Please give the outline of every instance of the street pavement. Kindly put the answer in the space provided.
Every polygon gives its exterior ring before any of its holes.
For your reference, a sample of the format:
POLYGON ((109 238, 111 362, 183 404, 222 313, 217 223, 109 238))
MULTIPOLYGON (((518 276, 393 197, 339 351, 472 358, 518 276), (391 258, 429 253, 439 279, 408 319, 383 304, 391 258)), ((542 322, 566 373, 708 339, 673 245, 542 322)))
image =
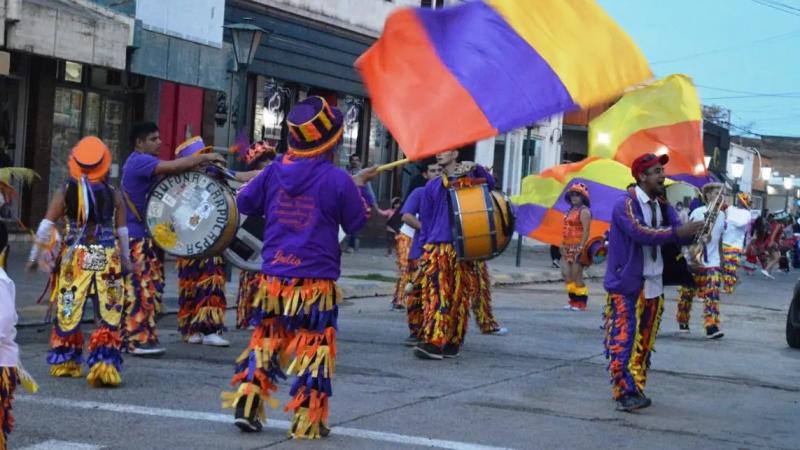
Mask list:
MULTIPOLYGON (((494 309, 498 320, 511 331, 504 337, 480 335, 472 322, 461 358, 436 362, 417 360, 402 342, 407 334, 404 313, 389 311, 389 297, 349 298, 341 308, 336 371, 330 418, 333 430, 329 438, 314 442, 299 442, 286 439, 287 412, 269 411, 270 422, 261 434, 241 434, 233 424, 230 412, 220 410, 219 392, 227 387, 234 360, 246 345, 248 332, 233 330, 226 333, 233 346, 221 349, 179 343, 173 314, 159 321, 160 334, 168 352, 159 359, 125 358, 123 385, 115 389, 90 389, 84 379, 51 379, 45 361, 49 328, 45 326, 20 327, 18 338, 26 367, 42 385, 38 395, 19 393, 14 404, 17 428, 10 436, 10 448, 95 449, 184 448, 188 449, 327 448, 367 449, 422 448, 479 449, 595 449, 640 448, 663 449, 800 448, 800 352, 787 347, 784 335, 786 315, 796 274, 779 274, 776 282, 747 276, 735 295, 722 297, 723 339, 711 342, 703 337, 701 304, 695 304, 690 335, 678 335, 675 320, 675 291, 670 289, 646 391, 654 405, 634 414, 615 412, 602 351, 601 308, 603 296, 599 282, 590 283, 589 312, 563 311, 565 299, 560 282, 494 287, 494 309)), ((277 397, 285 406, 289 383, 283 383, 277 397)), ((357 257, 368 267, 378 267, 371 259, 364 252, 357 257)))

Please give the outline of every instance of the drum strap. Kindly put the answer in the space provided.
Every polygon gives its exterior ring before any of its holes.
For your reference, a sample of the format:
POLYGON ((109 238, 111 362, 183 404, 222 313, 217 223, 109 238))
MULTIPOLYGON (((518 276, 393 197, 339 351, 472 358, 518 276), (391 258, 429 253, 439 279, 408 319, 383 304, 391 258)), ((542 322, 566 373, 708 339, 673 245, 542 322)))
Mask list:
POLYGON ((133 213, 137 220, 141 222, 143 221, 141 216, 137 208, 130 198, 126 191, 123 188, 122 193, 123 195, 127 205, 129 208, 133 213))
POLYGON ((510 231, 510 227, 508 222, 500 207, 499 203, 496 198, 492 195, 490 195, 491 198, 495 209, 500 212, 499 217, 500 215, 501 225, 503 230, 507 233, 510 231))

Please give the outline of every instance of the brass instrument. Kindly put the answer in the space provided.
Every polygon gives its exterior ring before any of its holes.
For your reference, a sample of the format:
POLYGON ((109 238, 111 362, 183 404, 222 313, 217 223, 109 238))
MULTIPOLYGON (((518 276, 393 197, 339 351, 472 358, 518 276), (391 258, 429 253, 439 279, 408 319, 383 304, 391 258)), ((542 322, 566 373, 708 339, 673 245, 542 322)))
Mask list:
POLYGON ((724 203, 725 197, 724 187, 720 187, 718 195, 714 199, 708 206, 704 223, 702 228, 695 238, 692 244, 688 246, 688 252, 687 261, 690 266, 695 267, 701 267, 703 264, 703 255, 705 243, 709 242, 711 238, 711 234, 720 211, 724 203))

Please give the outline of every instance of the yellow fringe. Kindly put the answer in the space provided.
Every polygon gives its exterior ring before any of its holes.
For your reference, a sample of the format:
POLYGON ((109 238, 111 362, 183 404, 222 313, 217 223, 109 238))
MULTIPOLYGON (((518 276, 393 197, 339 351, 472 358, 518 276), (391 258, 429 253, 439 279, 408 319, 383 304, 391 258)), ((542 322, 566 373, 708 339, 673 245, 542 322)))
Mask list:
POLYGON ((639 331, 641 318, 643 314, 645 303, 644 298, 639 298, 636 303, 636 311, 634 319, 635 323, 634 330, 634 342, 630 357, 628 364, 628 368, 635 383, 637 388, 641 390, 644 385, 646 376, 644 367, 642 366, 646 363, 639 364, 638 361, 643 351, 643 337, 639 331))
POLYGON ((287 370, 286 374, 303 374, 310 366, 310 372, 315 379, 318 375, 319 366, 324 363, 324 371, 323 376, 330 379, 334 371, 335 360, 331 357, 328 345, 320 345, 314 355, 297 356, 287 370))
POLYGON ((264 407, 265 402, 273 409, 277 409, 279 403, 278 399, 270 397, 268 399, 261 396, 261 389, 255 383, 242 383, 236 392, 222 392, 220 396, 223 409, 235 409, 237 404, 241 398, 246 397, 247 399, 244 410, 244 415, 250 418, 255 397, 260 395, 262 400, 259 404, 255 416, 262 421, 266 421, 266 413, 264 407))
POLYGON ((78 378, 82 376, 82 369, 81 365, 73 361, 69 361, 64 363, 50 366, 50 372, 51 376, 58 377, 71 377, 78 378))
POLYGON ((121 383, 121 377, 114 365, 103 362, 99 362, 92 366, 87 376, 87 380, 88 384, 94 387, 118 387, 121 383))
POLYGON ((312 423, 308 417, 308 408, 302 407, 295 412, 293 417, 288 436, 295 439, 321 439, 320 428, 320 421, 312 423))
POLYGON ((574 289, 573 292, 575 295, 582 296, 587 296, 588 294, 588 287, 586 286, 582 287, 578 287, 573 285, 574 289))

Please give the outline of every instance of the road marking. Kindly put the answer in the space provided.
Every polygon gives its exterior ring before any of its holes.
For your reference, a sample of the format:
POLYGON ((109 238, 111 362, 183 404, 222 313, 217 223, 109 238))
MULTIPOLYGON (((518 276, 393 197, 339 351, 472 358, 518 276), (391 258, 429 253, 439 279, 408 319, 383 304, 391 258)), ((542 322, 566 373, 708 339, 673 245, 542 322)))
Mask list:
MULTIPOLYGON (((181 419, 196 420, 232 424, 233 420, 231 414, 225 414, 149 407, 136 405, 75 400, 69 399, 27 395, 18 395, 16 401, 66 408, 73 408, 104 411, 181 419)), ((334 426, 331 434, 377 441, 455 450, 513 450, 508 448, 429 438, 353 428, 334 426)), ((269 419, 264 427, 280 430, 285 430, 289 428, 290 422, 283 420, 269 419)), ((101 447, 86 447, 86 450, 93 450, 101 447)), ((29 447, 38 450, 40 447, 29 447)), ((46 447, 50 448, 65 448, 63 447, 46 447)))
POLYGON ((57 440, 49 440, 34 445, 21 448, 20 450, 99 450, 105 447, 95 445, 73 442, 57 440))

